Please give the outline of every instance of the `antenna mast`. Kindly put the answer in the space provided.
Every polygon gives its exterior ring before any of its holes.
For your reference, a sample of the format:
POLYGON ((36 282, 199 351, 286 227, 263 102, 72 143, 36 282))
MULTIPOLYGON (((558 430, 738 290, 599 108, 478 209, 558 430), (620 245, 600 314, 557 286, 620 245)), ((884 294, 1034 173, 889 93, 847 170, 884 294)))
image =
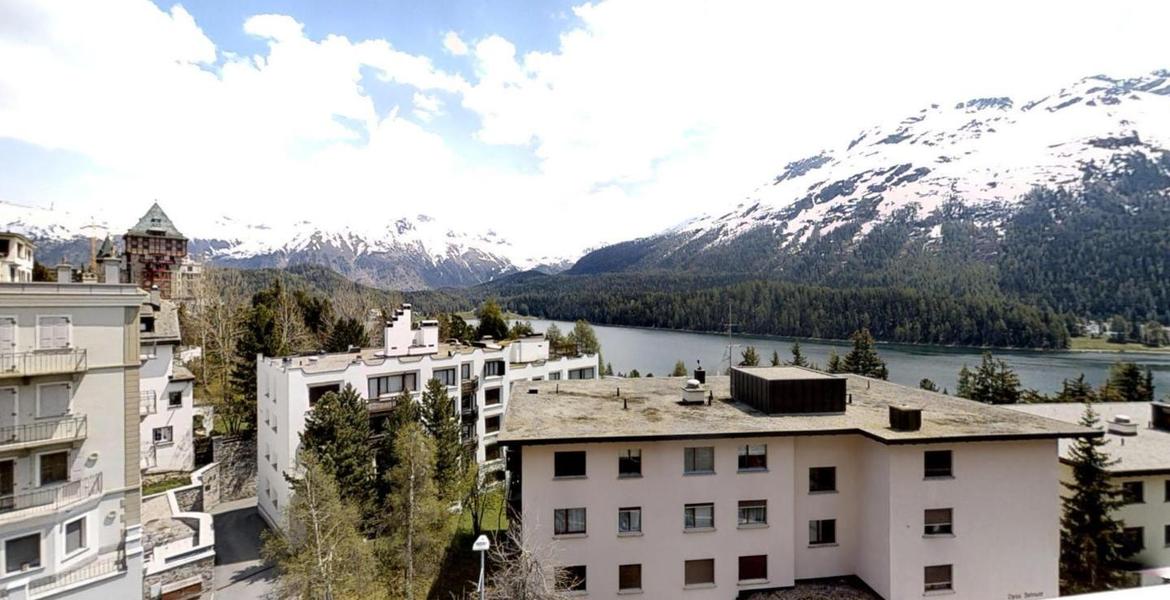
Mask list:
POLYGON ((739 325, 732 320, 732 307, 730 301, 728 303, 728 318, 725 324, 727 328, 727 336, 728 340, 727 347, 727 364, 728 362, 727 373, 729 374, 734 362, 734 358, 733 327, 739 325))

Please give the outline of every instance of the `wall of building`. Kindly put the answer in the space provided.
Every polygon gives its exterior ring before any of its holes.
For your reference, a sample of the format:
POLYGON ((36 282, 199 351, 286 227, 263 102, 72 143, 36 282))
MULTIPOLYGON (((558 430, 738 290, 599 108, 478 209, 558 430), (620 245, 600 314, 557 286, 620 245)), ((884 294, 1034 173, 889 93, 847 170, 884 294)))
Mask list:
POLYGON ((142 469, 150 473, 177 471, 190 471, 194 469, 194 437, 193 424, 194 414, 193 381, 172 381, 175 344, 144 344, 142 350, 144 359, 140 373, 140 389, 142 393, 154 393, 156 410, 141 417, 140 440, 142 448, 142 469), (163 427, 172 427, 172 442, 155 444, 153 436, 154 430, 163 427), (179 406, 171 406, 169 400, 171 391, 181 394, 182 401, 179 406))
MULTIPOLYGON (((1129 559, 1147 568, 1170 566, 1170 540, 1166 540, 1166 527, 1170 525, 1170 499, 1167 495, 1167 481, 1170 481, 1170 474, 1144 477, 1115 477, 1111 480, 1115 486, 1120 487, 1126 482, 1141 482, 1143 486, 1143 502, 1126 504, 1119 509, 1114 517, 1124 522, 1125 527, 1141 527, 1143 531, 1143 549, 1129 559)), ((1067 481, 1071 481, 1071 472, 1067 466, 1062 466, 1062 477, 1067 481)))

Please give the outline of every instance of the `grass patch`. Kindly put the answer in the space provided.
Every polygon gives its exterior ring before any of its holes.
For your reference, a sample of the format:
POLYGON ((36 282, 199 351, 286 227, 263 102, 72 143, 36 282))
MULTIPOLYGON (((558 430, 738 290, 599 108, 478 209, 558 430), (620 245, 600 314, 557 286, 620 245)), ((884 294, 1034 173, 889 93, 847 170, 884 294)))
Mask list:
POLYGON ((156 494, 187 485, 191 483, 189 476, 177 476, 147 484, 142 487, 142 495, 147 496, 156 494))
MULTIPOLYGON (((428 600, 449 600, 453 598, 466 598, 474 591, 478 578, 480 563, 479 553, 472 551, 471 547, 475 540, 472 527, 472 518, 467 510, 460 515, 458 525, 443 556, 440 574, 434 582, 427 596, 428 600)), ((492 493, 481 523, 482 531, 496 542, 496 538, 508 527, 504 497, 504 491, 502 487, 492 493)), ((489 575, 494 567, 489 553, 486 568, 489 575)))
POLYGON ((1120 352, 1155 353, 1170 353, 1170 347, 1152 347, 1139 343, 1132 342, 1116 343, 1103 338, 1075 337, 1070 338, 1069 349, 1081 351, 1120 352))
MULTIPOLYGON (((509 527, 504 498, 504 489, 500 487, 492 492, 489 496, 486 510, 480 523, 482 532, 489 534, 504 531, 509 527)), ((473 532, 471 512, 466 510, 461 513, 457 531, 469 535, 473 532)))

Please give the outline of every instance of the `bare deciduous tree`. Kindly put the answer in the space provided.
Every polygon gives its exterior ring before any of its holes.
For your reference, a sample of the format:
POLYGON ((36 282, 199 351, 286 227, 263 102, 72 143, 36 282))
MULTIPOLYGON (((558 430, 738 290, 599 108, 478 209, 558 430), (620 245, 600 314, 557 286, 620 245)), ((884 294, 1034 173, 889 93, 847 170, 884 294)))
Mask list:
POLYGON ((507 532, 489 551, 494 568, 488 579, 484 597, 494 600, 563 600, 573 596, 567 591, 573 582, 568 575, 554 566, 551 549, 533 540, 526 540, 518 521, 513 521, 507 532))
POLYGON ((248 302, 241 275, 237 270, 207 266, 193 286, 193 299, 186 305, 190 323, 195 329, 190 336, 201 344, 203 357, 199 376, 214 405, 222 405, 231 401, 231 390, 229 376, 236 360, 236 350, 243 326, 241 318, 248 302))

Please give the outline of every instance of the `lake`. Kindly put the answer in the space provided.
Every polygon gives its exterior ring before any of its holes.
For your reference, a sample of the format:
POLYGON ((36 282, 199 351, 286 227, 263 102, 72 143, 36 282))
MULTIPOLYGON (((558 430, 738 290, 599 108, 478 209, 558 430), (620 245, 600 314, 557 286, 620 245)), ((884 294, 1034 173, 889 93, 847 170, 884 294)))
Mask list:
MULTIPOLYGON (((636 369, 642 374, 668 375, 680 358, 692 371, 699 359, 709 372, 726 368, 728 339, 726 335, 594 325, 605 361, 612 364, 615 373, 636 369)), ((1121 359, 1147 366, 1153 371, 1157 397, 1162 398, 1170 389, 1170 354, 996 350, 993 354, 1009 363, 1019 376, 1022 386, 1046 393, 1058 391, 1064 378, 1074 378, 1084 372, 1087 381, 1098 387, 1105 381, 1111 364, 1121 359)), ((964 364, 973 367, 980 363, 980 349, 882 343, 877 349, 888 365, 890 381, 916 387, 922 378, 928 378, 954 393, 958 371, 964 364)), ((769 336, 735 335, 736 359, 744 346, 750 345, 756 348, 763 364, 768 364, 773 349, 779 352, 782 361, 788 359, 793 338, 769 336)), ((849 343, 801 339, 802 352, 812 361, 824 367, 831 350, 843 355, 849 350, 849 343)), ((537 331, 543 331, 554 322, 566 335, 572 328, 572 322, 533 319, 532 323, 537 331)))

